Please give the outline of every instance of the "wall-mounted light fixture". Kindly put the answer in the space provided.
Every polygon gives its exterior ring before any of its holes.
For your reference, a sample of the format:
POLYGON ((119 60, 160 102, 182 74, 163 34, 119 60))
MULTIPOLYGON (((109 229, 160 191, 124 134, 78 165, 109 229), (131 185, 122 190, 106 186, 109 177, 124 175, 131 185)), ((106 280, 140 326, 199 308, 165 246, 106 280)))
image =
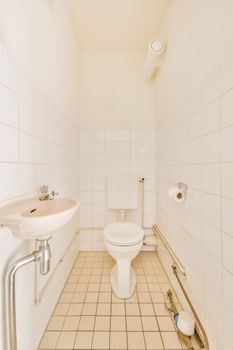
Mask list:
POLYGON ((145 61, 143 68, 143 76, 144 80, 151 80, 157 68, 159 68, 161 63, 161 56, 164 51, 164 44, 161 40, 157 39, 154 39, 149 43, 147 55, 145 61))

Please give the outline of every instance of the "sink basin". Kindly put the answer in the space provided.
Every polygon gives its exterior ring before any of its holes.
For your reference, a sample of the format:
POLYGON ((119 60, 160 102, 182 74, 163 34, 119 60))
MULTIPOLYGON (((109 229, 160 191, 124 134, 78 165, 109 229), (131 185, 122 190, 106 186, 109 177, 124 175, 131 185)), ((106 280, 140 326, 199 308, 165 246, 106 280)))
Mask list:
POLYGON ((0 223, 5 225, 12 230, 15 237, 21 239, 47 239, 58 230, 68 223, 76 212, 80 205, 78 201, 74 199, 62 198, 57 198, 50 200, 41 201, 37 198, 32 198, 30 199, 22 200, 4 208, 0 209, 0 223))

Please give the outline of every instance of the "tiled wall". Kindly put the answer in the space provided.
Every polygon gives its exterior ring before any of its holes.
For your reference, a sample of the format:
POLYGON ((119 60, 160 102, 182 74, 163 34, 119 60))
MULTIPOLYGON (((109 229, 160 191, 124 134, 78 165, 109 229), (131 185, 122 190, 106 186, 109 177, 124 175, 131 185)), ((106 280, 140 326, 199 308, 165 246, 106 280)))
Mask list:
POLYGON ((233 349, 233 304, 232 300, 233 280, 233 169, 233 58, 231 57, 202 78, 199 85, 191 88, 189 94, 182 101, 179 108, 165 115, 160 114, 158 122, 157 153, 157 171, 158 225, 183 263, 187 270, 187 286, 190 295, 206 328, 212 350, 228 350, 233 349), (166 195, 169 188, 178 182, 185 182, 188 186, 188 198, 182 205, 178 205, 166 195))
MULTIPOLYGON (((0 206, 4 206, 10 202, 28 196, 38 196, 38 187, 43 184, 49 184, 50 190, 55 189, 61 195, 77 195, 79 183, 78 175, 79 149, 77 138, 77 127, 71 120, 69 116, 65 115, 52 100, 26 73, 8 54, 0 52, 0 206)), ((64 262, 59 268, 54 276, 53 281, 39 304, 35 306, 35 268, 33 264, 24 268, 17 279, 17 300, 18 350, 34 350, 36 347, 58 297, 62 287, 77 252, 76 239, 73 245, 66 255, 64 262), (60 274, 64 274, 64 282, 58 278, 60 274)), ((0 279, 1 295, 4 296, 5 280, 5 271, 10 262, 31 252, 34 248, 34 242, 22 242, 16 239, 5 229, 0 229, 0 263, 1 269, 0 279)), ((55 237, 51 239, 52 257, 52 271, 76 235, 78 222, 74 221, 66 230, 59 231, 55 237)), ((6 350, 4 325, 5 319, 5 302, 1 299, 0 318, 0 348, 6 350)), ((40 283, 45 283, 41 279, 40 283)))
MULTIPOLYGON (((80 224, 82 229, 102 228, 108 223, 117 219, 116 211, 109 211, 106 204, 106 180, 109 175, 133 175, 145 178, 145 213, 144 222, 146 227, 151 227, 155 221, 155 135, 154 131, 148 130, 141 131, 126 129, 109 129, 105 130, 82 130, 80 136, 80 187, 81 213, 80 224)), ((138 209, 127 214, 127 219, 131 220, 137 223, 141 223, 141 202, 138 209)), ((95 237, 95 230, 92 234, 92 239, 98 241, 95 237)), ((90 229, 87 234, 90 234, 90 229)))

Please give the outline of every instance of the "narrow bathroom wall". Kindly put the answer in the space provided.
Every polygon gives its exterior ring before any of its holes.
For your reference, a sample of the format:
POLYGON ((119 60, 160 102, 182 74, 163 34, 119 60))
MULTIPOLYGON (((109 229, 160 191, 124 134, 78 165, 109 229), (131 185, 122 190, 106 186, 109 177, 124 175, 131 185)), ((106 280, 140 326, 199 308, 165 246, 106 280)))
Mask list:
MULTIPOLYGON (((151 227, 155 221, 155 141, 154 118, 155 109, 154 98, 154 91, 151 85, 142 80, 142 67, 145 56, 145 50, 84 50, 81 56, 80 94, 80 170, 81 228, 86 230, 81 230, 80 238, 81 242, 80 249, 87 250, 104 250, 102 228, 111 221, 116 220, 116 212, 107 210, 106 199, 106 180, 108 175, 134 175, 139 177, 145 177, 145 218, 144 222, 146 227, 151 227)), ((141 224, 141 202, 139 208, 131 213, 127 218, 141 224)))
MULTIPOLYGON (((171 4, 162 33, 166 41, 166 52, 163 64, 157 76, 156 83, 157 113, 157 142, 156 146, 157 170, 157 221, 158 225, 187 270, 187 287, 192 300, 205 327, 209 338, 211 350, 233 350, 232 326, 233 322, 233 307, 231 293, 233 289, 233 269, 232 258, 233 244, 232 217, 233 197, 232 193, 233 105, 233 60, 232 56, 233 28, 232 19, 233 5, 231 1, 174 1, 171 4), (188 196, 186 202, 180 205, 175 204, 167 195, 168 188, 182 181, 188 185, 188 196)), ((159 250, 161 258, 172 278, 171 269, 167 255, 163 250, 159 250)), ((175 289, 179 292, 179 286, 175 289)))
MULTIPOLYGON (((79 52, 69 24, 65 1, 51 2, 43 0, 35 4, 30 1, 5 1, 5 6, 1 6, 1 12, 7 17, 5 51, 0 53, 0 192, 0 207, 19 199, 38 195, 38 187, 43 184, 49 184, 51 190, 55 189, 60 195, 69 196, 78 194, 79 180, 78 106, 77 100, 72 97, 77 94, 78 84, 78 60, 79 52)), ((39 304, 35 304, 35 265, 29 265, 17 274, 17 316, 18 350, 36 350, 39 341, 71 267, 77 254, 78 246, 77 234, 78 220, 65 229, 61 230, 51 239, 52 261, 51 273, 58 266, 39 304), (67 250, 62 264, 57 264, 67 250), (64 279, 59 278, 63 275, 64 279)), ((5 271, 10 262, 31 252, 35 247, 33 242, 23 242, 14 238, 12 234, 5 228, 0 228, 0 286, 1 290, 0 327, 0 349, 6 349, 5 338, 5 303, 4 299, 5 281, 5 271)), ((38 293, 46 281, 40 278, 38 293)))

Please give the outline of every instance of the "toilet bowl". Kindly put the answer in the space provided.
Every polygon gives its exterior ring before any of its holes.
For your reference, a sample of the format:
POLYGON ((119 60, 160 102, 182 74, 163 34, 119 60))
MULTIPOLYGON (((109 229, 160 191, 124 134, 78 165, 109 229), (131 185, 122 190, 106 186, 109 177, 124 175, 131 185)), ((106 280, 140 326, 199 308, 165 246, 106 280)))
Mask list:
POLYGON ((144 233, 143 229, 139 226, 135 224, 128 222, 116 222, 106 226, 103 232, 104 236, 104 240, 105 246, 110 255, 116 260, 116 264, 113 268, 111 272, 111 285, 114 292, 119 298, 129 298, 133 294, 136 284, 136 274, 131 266, 131 262, 138 254, 143 244, 143 239, 144 233))

